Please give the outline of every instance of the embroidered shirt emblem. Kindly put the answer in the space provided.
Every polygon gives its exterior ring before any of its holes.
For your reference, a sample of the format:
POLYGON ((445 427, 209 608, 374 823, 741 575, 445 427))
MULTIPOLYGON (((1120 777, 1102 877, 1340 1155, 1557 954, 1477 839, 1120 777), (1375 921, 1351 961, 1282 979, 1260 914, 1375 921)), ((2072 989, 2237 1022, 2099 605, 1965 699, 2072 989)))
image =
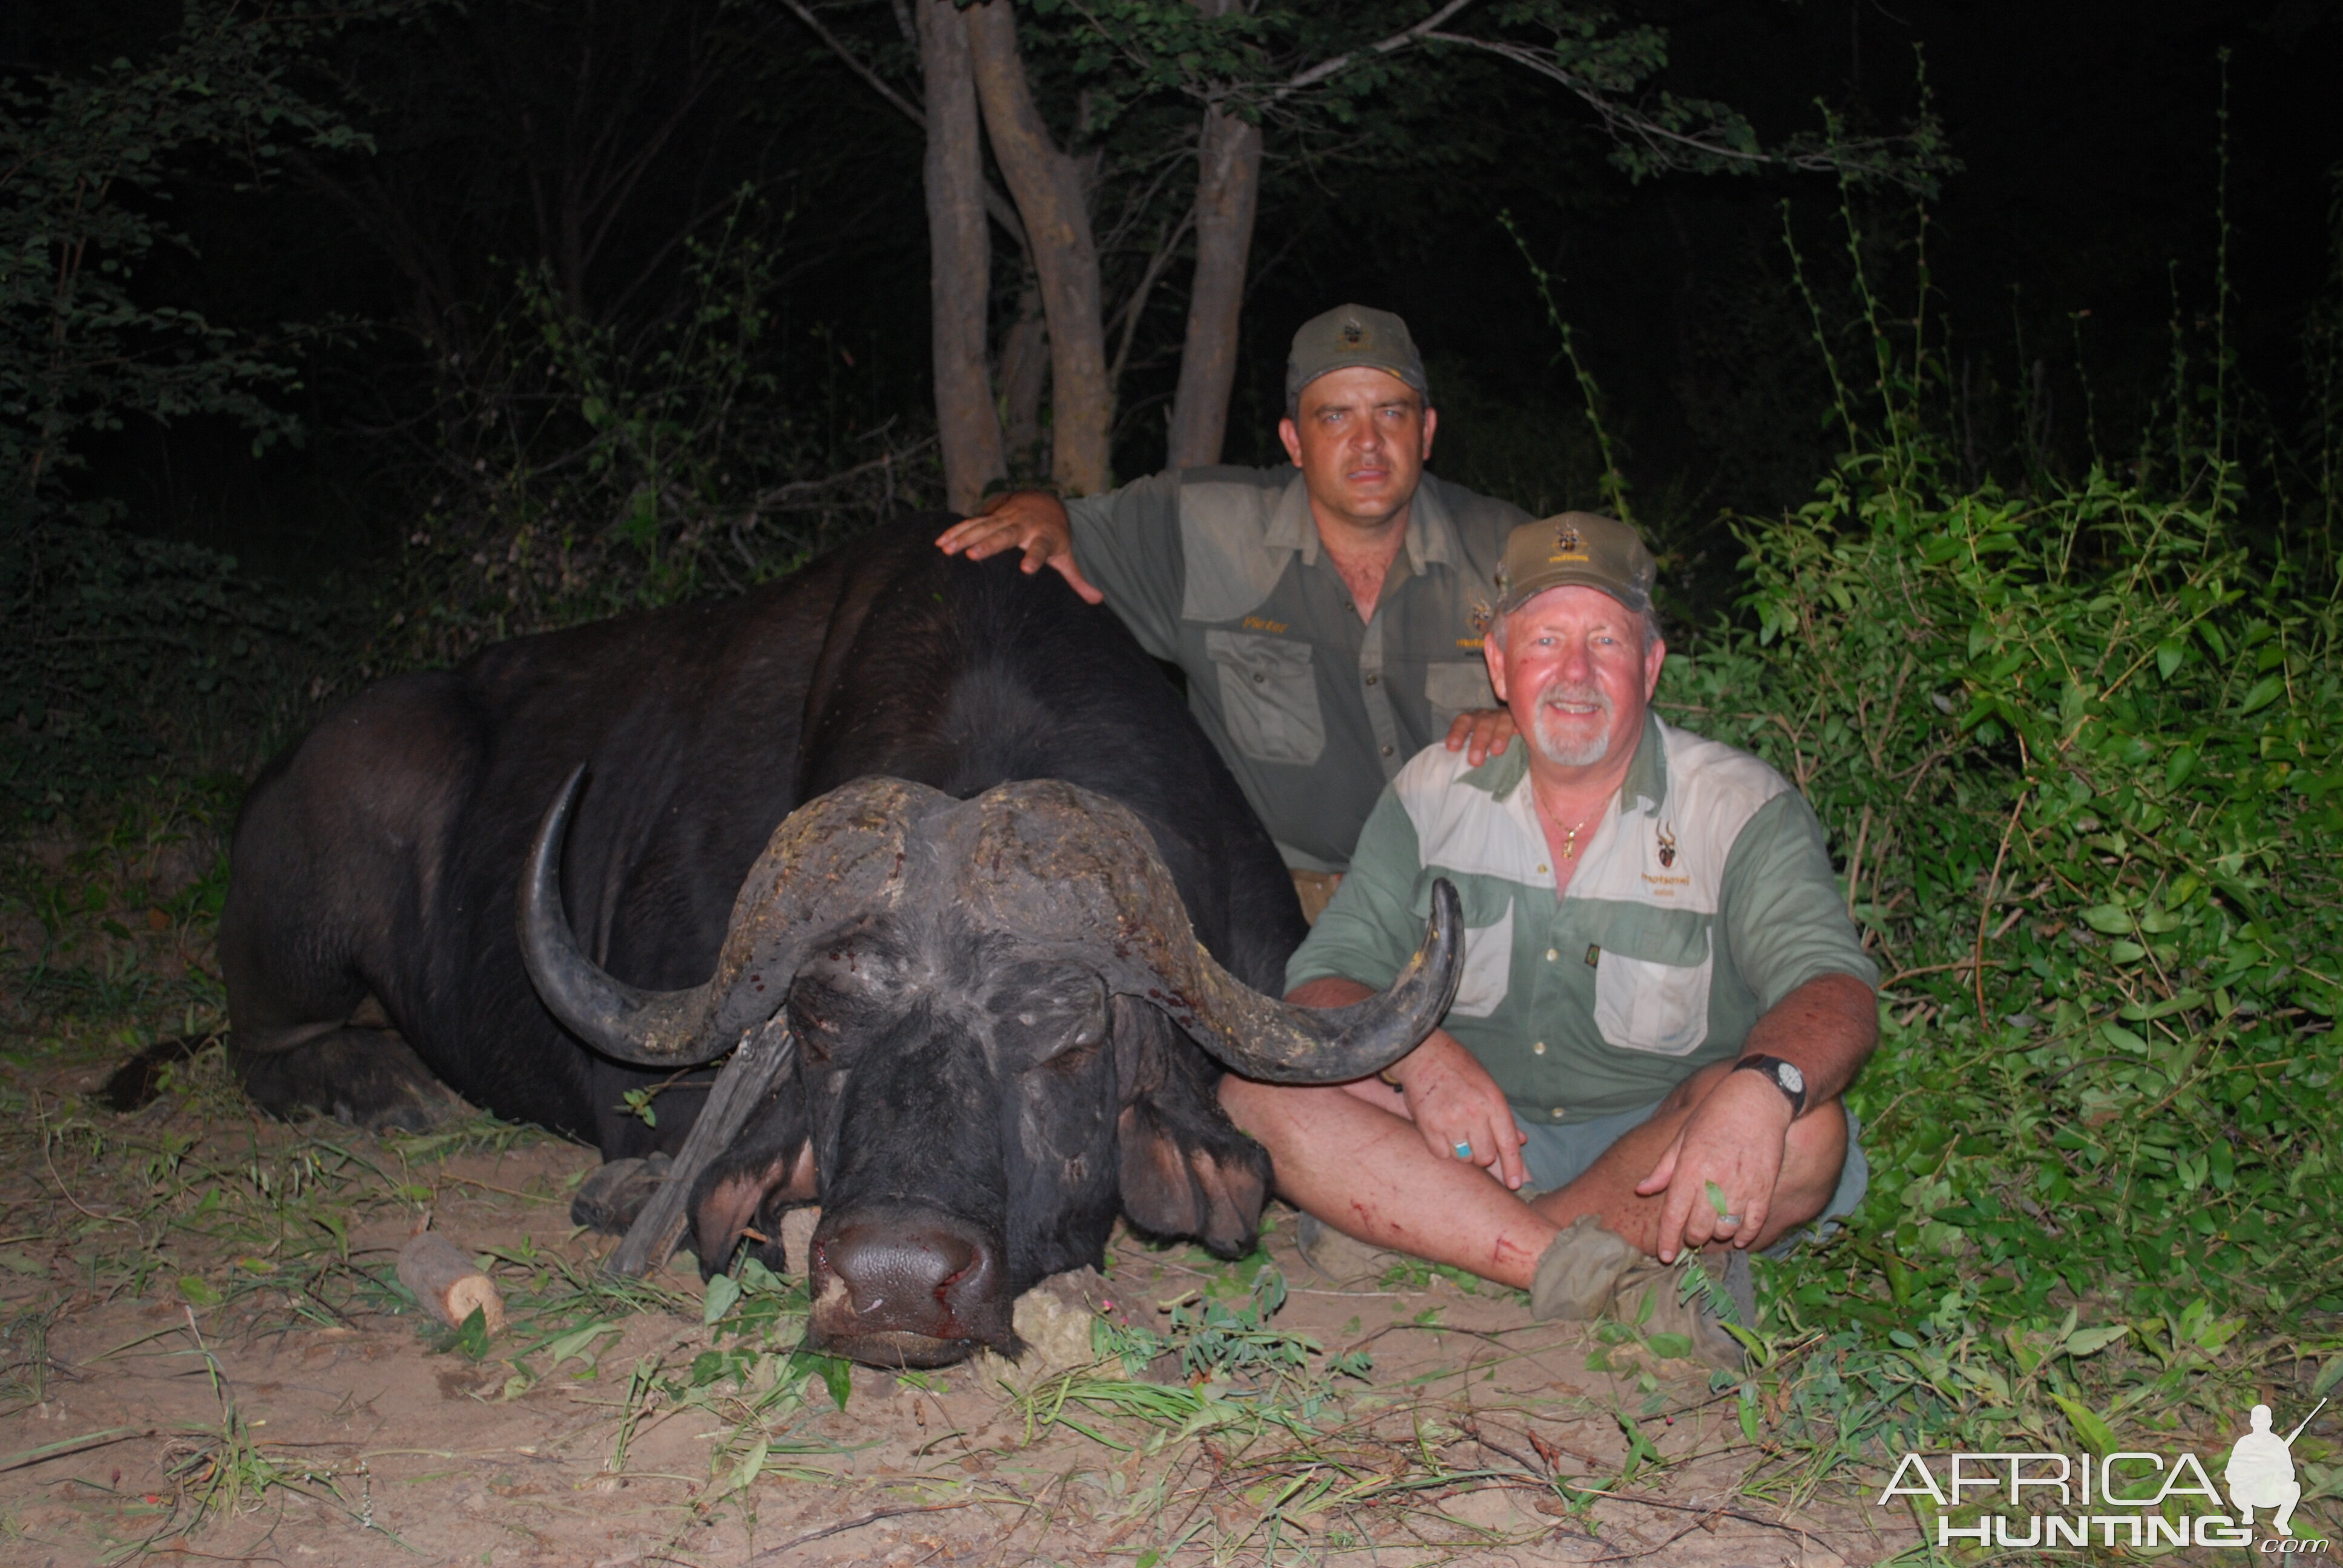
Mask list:
POLYGON ((1677 856, 1675 838, 1666 824, 1662 822, 1656 829, 1657 845, 1657 857, 1664 869, 1672 868, 1677 856))

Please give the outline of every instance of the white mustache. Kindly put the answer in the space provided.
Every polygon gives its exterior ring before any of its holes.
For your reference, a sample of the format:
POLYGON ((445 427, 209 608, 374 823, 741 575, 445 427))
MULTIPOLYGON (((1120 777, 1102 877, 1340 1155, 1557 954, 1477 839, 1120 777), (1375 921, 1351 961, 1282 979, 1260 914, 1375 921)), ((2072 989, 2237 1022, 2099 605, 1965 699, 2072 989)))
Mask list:
POLYGON ((1615 705, 1608 694, 1594 683, 1578 683, 1556 678, 1541 690, 1537 699, 1540 707, 1558 709, 1564 703, 1595 707, 1606 719, 1613 714, 1615 705))

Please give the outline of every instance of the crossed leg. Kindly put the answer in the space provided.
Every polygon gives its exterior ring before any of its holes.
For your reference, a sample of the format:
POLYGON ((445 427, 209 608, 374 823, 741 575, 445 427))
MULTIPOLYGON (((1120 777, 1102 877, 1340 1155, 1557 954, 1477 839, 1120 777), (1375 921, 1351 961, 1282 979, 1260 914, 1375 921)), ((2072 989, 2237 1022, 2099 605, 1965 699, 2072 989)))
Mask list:
MULTIPOLYGON (((1577 1180, 1527 1204, 1480 1166, 1434 1154, 1411 1121, 1403 1098, 1377 1079, 1316 1088, 1274 1086, 1228 1076, 1221 1082, 1222 1103, 1237 1125, 1270 1149, 1279 1192, 1305 1211, 1361 1241, 1456 1266, 1514 1289, 1529 1287, 1540 1258, 1559 1231, 1584 1213, 1646 1252, 1656 1256, 1662 1198, 1638 1196, 1634 1187, 1652 1171, 1697 1105, 1730 1070, 1729 1062, 1702 1069, 1665 1098, 1650 1120, 1622 1136, 1577 1180)), ((1764 1247, 1821 1214, 1835 1187, 1847 1143, 1844 1111, 1835 1100, 1814 1109, 1792 1126, 1767 1223, 1749 1245, 1764 1247)))

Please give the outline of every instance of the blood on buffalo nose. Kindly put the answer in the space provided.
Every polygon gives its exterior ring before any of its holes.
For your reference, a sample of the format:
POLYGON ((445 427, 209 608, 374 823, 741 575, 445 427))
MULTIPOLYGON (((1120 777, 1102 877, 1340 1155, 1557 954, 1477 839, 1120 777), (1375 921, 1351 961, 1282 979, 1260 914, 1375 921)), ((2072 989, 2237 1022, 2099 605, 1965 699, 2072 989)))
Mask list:
POLYGON ((834 1227, 826 1221, 815 1238, 809 1282, 814 1299, 809 1331, 818 1343, 865 1360, 929 1365, 956 1360, 981 1342, 998 1342, 1005 1337, 1007 1314, 1001 1298, 1001 1272, 994 1245, 978 1228, 948 1214, 906 1207, 890 1207, 845 1214, 834 1227))

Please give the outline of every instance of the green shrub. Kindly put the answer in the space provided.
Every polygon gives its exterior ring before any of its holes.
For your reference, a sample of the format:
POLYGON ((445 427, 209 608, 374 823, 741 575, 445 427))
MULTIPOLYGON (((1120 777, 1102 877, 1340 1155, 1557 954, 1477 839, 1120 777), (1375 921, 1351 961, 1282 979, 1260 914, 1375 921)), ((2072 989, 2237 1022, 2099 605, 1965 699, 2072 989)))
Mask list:
POLYGON ((1875 1170, 1854 1242, 1801 1268, 1795 1299, 1805 1310, 1889 1324, 1956 1296, 1982 1319, 2036 1319, 2070 1302, 2107 1312, 2175 1312, 2200 1297, 2226 1309, 2343 1311, 2343 1176, 2327 1148, 2325 1104, 2343 1060, 2331 1030, 2343 934, 2343 749, 2338 741, 2337 605, 2302 598, 2296 576, 2257 565, 2236 541, 2229 491, 2214 483, 2207 501, 2158 501, 2097 477, 2074 493, 1939 495, 1909 468, 1878 454, 1848 458, 1800 513, 1745 525, 1748 623, 1671 668, 1662 699, 1697 728, 1764 754, 1805 788, 1845 857, 1848 902, 1883 970, 1886 1040, 1855 1091, 1875 1170))

